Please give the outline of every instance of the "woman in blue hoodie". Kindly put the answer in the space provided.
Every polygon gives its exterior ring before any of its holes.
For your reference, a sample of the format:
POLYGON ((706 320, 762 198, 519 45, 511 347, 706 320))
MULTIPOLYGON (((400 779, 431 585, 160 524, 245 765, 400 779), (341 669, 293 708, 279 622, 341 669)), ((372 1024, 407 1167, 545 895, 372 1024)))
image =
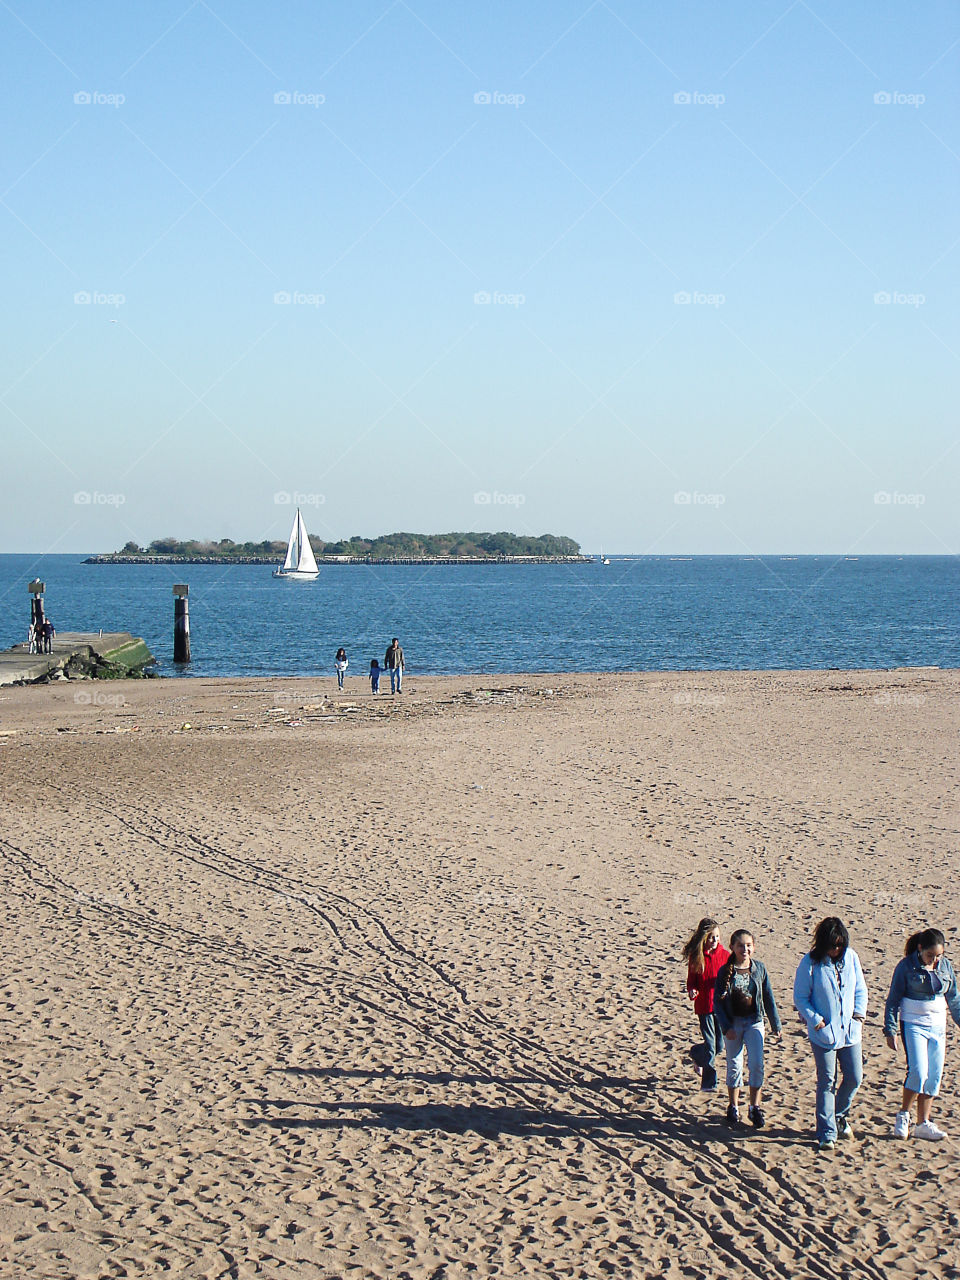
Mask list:
POLYGON ((944 953, 945 941, 942 931, 929 928, 912 935, 907 941, 904 956, 895 969, 885 1008, 884 1033, 889 1047, 896 1050, 898 1042, 898 1021, 903 1037, 908 1069, 903 1091, 902 1106, 895 1119, 894 1136, 905 1139, 909 1136, 910 1110, 916 1097, 918 1122, 914 1130, 915 1136, 929 1140, 942 1140, 947 1134, 930 1120, 933 1099, 938 1095, 942 1076, 948 1009, 954 1022, 960 1027, 960 994, 953 968, 944 953))
POLYGON ((811 951, 801 960, 796 973, 793 998, 795 1007, 805 1023, 814 1054, 817 1072, 816 1107, 817 1140, 822 1151, 832 1151, 838 1138, 849 1138, 854 1135, 848 1119, 850 1106, 862 1080, 862 1026, 867 1010, 868 993, 859 956, 849 945, 849 934, 840 918, 828 917, 816 927, 811 951))

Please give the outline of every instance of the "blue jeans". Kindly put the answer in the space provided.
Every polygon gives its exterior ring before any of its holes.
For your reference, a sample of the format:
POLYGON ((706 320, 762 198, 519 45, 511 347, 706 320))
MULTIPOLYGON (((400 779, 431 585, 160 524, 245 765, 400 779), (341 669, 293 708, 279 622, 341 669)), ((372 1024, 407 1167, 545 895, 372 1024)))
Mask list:
POLYGON ((726 1059, 726 1086, 733 1088, 741 1088, 743 1081, 743 1054, 745 1048, 748 1060, 748 1079, 750 1088, 760 1088, 764 1081, 764 1026, 762 1022, 755 1022, 742 1017, 734 1017, 732 1025, 733 1037, 724 1039, 726 1059))
POLYGON ((693 1059, 702 1068, 701 1089, 712 1090, 717 1086, 718 1078, 715 1061, 720 1052, 723 1039, 715 1013, 698 1016, 702 1038, 702 1043, 694 1046, 691 1052, 693 1059))
POLYGON ((813 1044, 817 1073, 816 1107, 817 1141, 835 1141, 837 1137, 837 1117, 846 1117, 853 1099, 862 1081, 862 1046, 860 1042, 840 1048, 824 1048, 813 1044), (841 1081, 837 1088, 838 1073, 841 1081))
POLYGON ((403 670, 402 666, 388 668, 390 676, 391 689, 391 693, 397 692, 401 690, 402 676, 403 670))
POLYGON ((945 1031, 922 1028, 905 1021, 901 1026, 904 1047, 907 1059, 908 1071, 904 1086, 907 1090, 935 1098, 939 1093, 944 1061, 945 1031))

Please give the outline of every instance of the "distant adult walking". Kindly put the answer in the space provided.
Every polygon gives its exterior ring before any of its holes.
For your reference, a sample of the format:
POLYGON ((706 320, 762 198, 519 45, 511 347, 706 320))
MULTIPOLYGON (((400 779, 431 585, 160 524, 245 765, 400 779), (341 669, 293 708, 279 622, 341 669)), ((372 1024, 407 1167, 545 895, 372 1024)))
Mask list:
POLYGON ((837 917, 821 920, 815 931, 811 950, 801 960, 796 972, 793 997, 795 1007, 806 1024, 816 1063, 816 1131, 820 1151, 832 1151, 838 1138, 846 1139, 854 1136, 848 1117, 850 1106, 862 1080, 862 1025, 867 1012, 868 992, 859 956, 850 946, 847 929, 837 917))
POLYGON ((916 1098, 918 1122, 913 1130, 916 1137, 937 1141, 947 1136, 930 1118, 933 1099, 938 1095, 943 1071, 947 1009, 956 1024, 960 1027, 960 994, 954 970, 944 954, 945 940, 941 930, 928 928, 912 935, 906 943, 905 955, 895 969, 885 1007, 884 1034, 890 1048, 896 1050, 898 1043, 898 1016, 907 1060, 907 1077, 903 1088, 902 1105, 895 1118, 894 1137, 906 1139, 909 1135, 911 1106, 916 1098))
POLYGON ((385 665, 389 672, 391 688, 391 694, 400 692, 404 665, 404 656, 398 638, 394 637, 385 654, 385 665))
POLYGON ((337 674, 338 686, 339 689, 343 689, 344 675, 349 664, 345 650, 342 646, 337 650, 335 658, 335 666, 337 674))

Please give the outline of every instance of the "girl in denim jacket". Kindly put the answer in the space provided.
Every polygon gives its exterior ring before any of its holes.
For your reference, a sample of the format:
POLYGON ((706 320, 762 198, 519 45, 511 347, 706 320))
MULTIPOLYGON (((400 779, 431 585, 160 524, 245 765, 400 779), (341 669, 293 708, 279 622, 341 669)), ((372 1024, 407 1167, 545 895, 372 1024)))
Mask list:
POLYGON ((894 1136, 908 1138, 912 1103, 916 1097, 918 1122, 914 1130, 915 1136, 929 1140, 942 1140, 946 1135, 930 1118, 933 1098, 938 1094, 942 1076, 948 1009, 955 1023, 960 1027, 960 994, 953 968, 944 955, 945 939, 939 930, 929 928, 911 935, 906 944, 904 957, 895 969, 885 1008, 884 1033, 889 1047, 896 1050, 898 1042, 898 1018, 909 1068, 903 1090, 902 1106, 895 1119, 894 1136))
POLYGON ((754 938, 748 930, 739 929, 731 936, 730 947, 733 954, 720 970, 716 980, 714 1008, 725 1041, 726 1063, 726 1082, 728 1089, 727 1123, 733 1127, 740 1127, 739 1096, 742 1085, 744 1049, 748 1058, 750 1103, 749 1116, 755 1128, 763 1128, 766 1119, 759 1103, 764 1079, 764 1017, 769 1018, 774 1039, 780 1039, 781 1022, 765 965, 753 958, 754 938))

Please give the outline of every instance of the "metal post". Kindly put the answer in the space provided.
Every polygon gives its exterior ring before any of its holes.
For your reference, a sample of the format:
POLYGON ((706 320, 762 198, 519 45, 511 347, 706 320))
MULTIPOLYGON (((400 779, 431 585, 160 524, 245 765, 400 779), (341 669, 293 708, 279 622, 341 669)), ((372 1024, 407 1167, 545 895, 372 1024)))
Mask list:
POLYGON ((175 598, 173 659, 175 663, 185 664, 191 661, 189 625, 188 596, 188 584, 174 584, 173 593, 175 598))
POLYGON ((36 652, 40 654, 43 650, 43 634, 44 612, 43 597, 45 589, 45 583, 39 580, 34 580, 29 583, 28 590, 31 595, 31 623, 36 641, 36 652))

